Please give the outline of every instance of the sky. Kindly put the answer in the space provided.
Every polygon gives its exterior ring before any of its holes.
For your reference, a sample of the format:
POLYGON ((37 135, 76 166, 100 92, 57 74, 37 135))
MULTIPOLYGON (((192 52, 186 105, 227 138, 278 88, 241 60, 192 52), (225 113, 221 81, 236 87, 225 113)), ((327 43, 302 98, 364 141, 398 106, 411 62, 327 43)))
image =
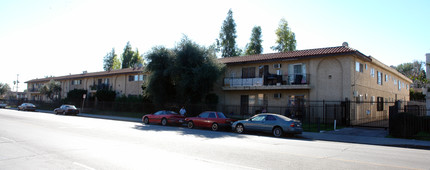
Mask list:
POLYGON ((339 46, 348 41, 349 46, 375 58, 388 66, 415 61, 425 61, 425 54, 430 52, 430 0, 359 0, 354 1, 336 0, 223 0, 210 1, 196 0, 158 0, 154 1, 130 0, 0 0, 0 83, 8 83, 15 92, 14 80, 20 80, 18 91, 23 91, 27 86, 24 82, 32 79, 81 73, 85 71, 92 72, 103 71, 103 58, 113 47, 119 56, 128 42, 143 55, 156 46, 164 46, 168 48, 174 48, 184 35, 202 46, 213 45, 218 36, 229 9, 233 10, 233 18, 236 23, 237 37, 236 42, 238 47, 243 49, 250 40, 251 33, 253 26, 262 26, 263 53, 275 52, 269 48, 275 45, 276 39, 275 31, 281 18, 285 18, 296 37, 298 50, 339 46))

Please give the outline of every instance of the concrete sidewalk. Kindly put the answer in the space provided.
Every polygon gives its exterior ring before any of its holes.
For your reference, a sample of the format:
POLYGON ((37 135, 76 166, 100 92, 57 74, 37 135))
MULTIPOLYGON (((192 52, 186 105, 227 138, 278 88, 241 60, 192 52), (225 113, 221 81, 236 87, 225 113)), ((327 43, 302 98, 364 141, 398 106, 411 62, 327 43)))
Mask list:
MULTIPOLYGON (((430 150, 430 141, 415 140, 411 139, 389 138, 385 137, 388 135, 388 130, 381 129, 375 128, 369 128, 349 127, 333 131, 329 131, 317 133, 318 132, 303 132, 303 134, 298 136, 298 138, 302 138, 314 140, 318 140, 331 141, 352 143, 391 146, 410 148, 425 149, 430 150)), ((103 115, 80 113, 78 116, 84 117, 97 118, 125 121, 136 122, 142 122, 141 118, 135 118, 115 116, 103 115)), ((41 110, 36 110, 40 112, 50 113, 54 114, 53 111, 41 110)))

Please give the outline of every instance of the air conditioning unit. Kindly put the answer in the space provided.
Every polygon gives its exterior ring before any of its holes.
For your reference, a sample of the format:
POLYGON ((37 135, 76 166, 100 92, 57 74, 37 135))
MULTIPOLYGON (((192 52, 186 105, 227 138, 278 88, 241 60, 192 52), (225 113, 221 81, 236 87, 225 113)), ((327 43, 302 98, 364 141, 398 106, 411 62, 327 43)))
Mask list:
POLYGON ((358 97, 358 91, 354 91, 353 94, 354 97, 358 97))
POLYGON ((274 96, 274 98, 281 98, 281 93, 275 93, 274 96))
POLYGON ((274 64, 274 68, 281 68, 281 64, 279 62, 278 64, 274 64))

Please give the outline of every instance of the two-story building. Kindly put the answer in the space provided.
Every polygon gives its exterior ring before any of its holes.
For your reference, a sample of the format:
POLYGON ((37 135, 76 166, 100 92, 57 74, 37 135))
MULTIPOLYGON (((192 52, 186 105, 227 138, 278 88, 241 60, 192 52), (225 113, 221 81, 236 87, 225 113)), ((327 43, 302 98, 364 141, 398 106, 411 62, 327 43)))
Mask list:
MULTIPOLYGON (((398 100, 409 101, 409 87, 412 81, 394 69, 384 64, 372 57, 366 55, 355 49, 349 47, 345 42, 343 46, 303 50, 280 53, 260 54, 256 55, 232 57, 219 59, 227 67, 221 88, 216 91, 220 94, 220 102, 225 105, 231 105, 240 106, 240 110, 241 114, 246 114, 259 107, 267 108, 281 106, 290 106, 294 105, 299 101, 338 101, 367 102, 371 103, 379 101, 393 102, 398 100)), ((374 108, 366 108, 367 112, 377 111, 375 106, 374 108)), ((388 107, 385 107, 383 114, 387 114, 388 107)))
POLYGON ((137 96, 142 94, 142 89, 141 87, 145 79, 147 74, 144 73, 142 67, 138 67, 132 68, 107 71, 95 72, 89 73, 85 71, 81 74, 74 74, 63 76, 42 78, 40 79, 35 79, 27 81, 27 92, 28 100, 48 100, 46 97, 40 94, 39 90, 44 84, 49 82, 52 79, 61 83, 61 94, 59 97, 63 98, 67 97, 67 93, 72 90, 77 89, 83 89, 88 91, 89 95, 95 94, 98 89, 104 88, 108 88, 117 92, 117 96, 137 96))

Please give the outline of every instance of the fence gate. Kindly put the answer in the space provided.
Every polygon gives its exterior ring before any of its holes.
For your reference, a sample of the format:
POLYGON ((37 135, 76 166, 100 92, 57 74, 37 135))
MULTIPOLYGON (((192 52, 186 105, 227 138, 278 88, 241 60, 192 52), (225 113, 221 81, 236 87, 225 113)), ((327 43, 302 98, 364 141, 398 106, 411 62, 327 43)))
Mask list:
POLYGON ((356 102, 350 101, 350 108, 349 110, 351 111, 349 115, 350 117, 350 125, 352 126, 369 127, 379 128, 383 128, 387 129, 389 126, 389 107, 394 105, 394 102, 383 102, 383 100, 376 102, 356 102))

